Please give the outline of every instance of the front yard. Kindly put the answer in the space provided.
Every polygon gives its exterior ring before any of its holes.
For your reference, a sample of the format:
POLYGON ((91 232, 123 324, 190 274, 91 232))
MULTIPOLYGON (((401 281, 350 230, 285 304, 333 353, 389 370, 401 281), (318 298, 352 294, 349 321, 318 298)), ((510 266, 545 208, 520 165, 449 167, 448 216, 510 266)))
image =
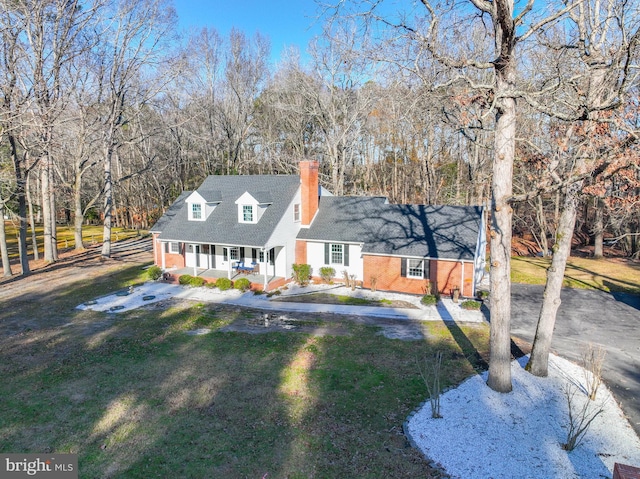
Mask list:
POLYGON ((437 349, 444 352, 443 388, 458 383, 484 365, 488 348, 488 325, 459 326, 437 322, 424 324, 426 341, 391 340, 377 334, 377 328, 344 320, 340 334, 319 336, 291 332, 258 334, 222 332, 218 329, 253 312, 230 306, 164 302, 117 315, 73 309, 75 305, 138 280, 135 267, 97 278, 93 283, 59 285, 38 304, 26 293, 0 302, 0 373, 4 379, 0 385, 0 452, 78 452, 80 478, 189 477, 261 478, 354 477, 441 477, 402 436, 402 423, 427 395, 417 362, 433 355, 437 349), (213 332, 201 336, 186 333, 199 328, 209 328, 213 332))

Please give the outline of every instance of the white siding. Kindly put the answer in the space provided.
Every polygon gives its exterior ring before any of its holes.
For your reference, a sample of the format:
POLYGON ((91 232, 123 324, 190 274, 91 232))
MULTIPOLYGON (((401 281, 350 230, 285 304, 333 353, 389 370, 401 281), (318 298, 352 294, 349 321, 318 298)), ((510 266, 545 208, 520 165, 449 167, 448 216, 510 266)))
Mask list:
POLYGON ((300 222, 294 222, 294 204, 300 204, 301 199, 299 188, 292 201, 287 208, 283 216, 275 228, 273 233, 267 243, 267 249, 279 246, 283 246, 285 249, 278 254, 276 264, 276 275, 288 278, 292 277, 292 266, 295 261, 295 250, 296 238, 300 228, 300 222))
MULTIPOLYGON (((327 266, 333 267, 336 272, 335 279, 340 280, 344 277, 343 272, 346 270, 350 276, 355 275, 358 281, 363 281, 363 264, 362 249, 359 244, 345 244, 349 249, 349 267, 339 264, 325 264, 325 243, 315 242, 307 242, 307 261, 312 267, 314 276, 320 276, 320 268, 327 266)), ((335 242, 339 244, 343 243, 335 242)))

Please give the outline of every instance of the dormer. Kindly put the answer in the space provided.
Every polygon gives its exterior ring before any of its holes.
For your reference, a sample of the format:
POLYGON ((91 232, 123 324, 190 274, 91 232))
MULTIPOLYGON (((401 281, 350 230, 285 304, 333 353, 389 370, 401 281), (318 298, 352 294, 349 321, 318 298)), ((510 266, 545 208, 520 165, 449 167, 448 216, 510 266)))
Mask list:
POLYGON ((257 224, 266 209, 272 202, 270 193, 266 192, 260 192, 253 195, 248 192, 244 192, 235 202, 238 207, 238 222, 246 224, 257 224))
POLYGON ((188 221, 205 221, 211 213, 220 202, 219 198, 215 198, 213 197, 208 200, 203 197, 198 191, 195 191, 187 197, 185 201, 187 205, 188 213, 188 221))

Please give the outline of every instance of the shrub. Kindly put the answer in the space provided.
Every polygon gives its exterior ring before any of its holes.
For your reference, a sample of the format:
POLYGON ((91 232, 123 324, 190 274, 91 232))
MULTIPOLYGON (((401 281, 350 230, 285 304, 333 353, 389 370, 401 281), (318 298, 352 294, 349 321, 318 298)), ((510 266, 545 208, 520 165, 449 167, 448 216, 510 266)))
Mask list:
POLYGON ((436 295, 429 294, 425 294, 421 299, 421 303, 426 306, 429 306, 437 304, 438 298, 436 295))
POLYGON ((159 279, 162 275, 162 270, 159 266, 153 265, 147 269, 147 275, 150 279, 155 281, 155 280, 159 279))
POLYGON ((216 287, 222 291, 225 291, 230 289, 233 287, 233 283, 230 279, 226 278, 219 278, 216 282, 216 287))
POLYGON ((335 269, 327 266, 328 267, 321 267, 320 270, 320 275, 322 279, 325 283, 330 284, 332 281, 336 273, 335 269))
POLYGON ((210 281, 212 282, 207 282, 205 285, 205 287, 212 289, 216 287, 216 281, 210 281))
POLYGON ((292 264, 293 274, 293 278, 295 282, 302 286, 308 285, 311 278, 312 270, 311 266, 308 264, 292 264))
POLYGON ((489 296, 489 291, 484 290, 481 290, 477 291, 476 295, 479 300, 486 300, 489 296))
POLYGON ((193 277, 193 276, 186 274, 179 276, 179 284, 182 285, 189 285, 193 277))
POLYGON ((191 278, 188 284, 192 287, 201 287, 205 285, 206 281, 204 278, 200 277, 191 277, 191 278))
POLYGON ((269 292, 266 294, 268 298, 272 297, 273 296, 277 296, 281 295, 281 290, 277 289, 276 290, 269 292))
POLYGON ((245 278, 241 278, 237 280, 236 279, 234 286, 234 288, 239 290, 245 292, 249 290, 251 285, 249 279, 245 278))
POLYGON ((480 310, 482 304, 478 301, 472 300, 465 300, 460 304, 461 308, 468 310, 480 310))

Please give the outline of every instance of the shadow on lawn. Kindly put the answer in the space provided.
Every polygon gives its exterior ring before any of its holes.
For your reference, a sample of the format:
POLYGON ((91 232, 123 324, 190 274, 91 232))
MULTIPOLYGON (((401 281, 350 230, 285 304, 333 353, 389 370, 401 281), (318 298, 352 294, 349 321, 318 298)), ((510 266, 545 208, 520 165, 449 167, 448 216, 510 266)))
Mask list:
POLYGON ((353 338, 275 333, 257 335, 215 332, 216 328, 249 313, 241 308, 198 305, 174 307, 170 301, 119 315, 77 310, 73 307, 102 293, 118 289, 137 274, 139 266, 89 284, 75 284, 33 300, 33 294, 11 299, 12 308, 2 307, 0 339, 0 373, 13 379, 0 386, 0 452, 78 452, 81 477, 284 477, 380 477, 422 477, 431 470, 420 453, 408 447, 399 425, 425 395, 417 370, 404 359, 419 350, 420 342, 391 341, 376 335, 372 328, 355 324, 353 338), (184 331, 206 327, 215 331, 205 336, 188 336, 184 331), (20 325, 20 315, 31 318, 20 325))

